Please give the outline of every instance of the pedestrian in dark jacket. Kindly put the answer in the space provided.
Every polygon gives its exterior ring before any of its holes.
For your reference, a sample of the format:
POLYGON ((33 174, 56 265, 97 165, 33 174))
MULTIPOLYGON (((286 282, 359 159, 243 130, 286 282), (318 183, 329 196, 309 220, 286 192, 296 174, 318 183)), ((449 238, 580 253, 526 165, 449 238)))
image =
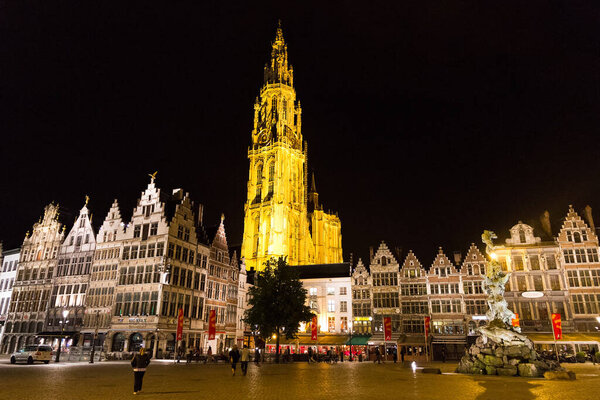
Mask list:
POLYGON ((134 395, 142 390, 143 377, 145 373, 146 369, 150 362, 150 355, 146 353, 144 348, 141 348, 139 353, 135 355, 131 362, 134 374, 134 395))
POLYGON ((237 346, 233 345, 235 346, 230 350, 229 355, 232 371, 232 375, 235 375, 238 359, 239 361, 240 355, 237 346))

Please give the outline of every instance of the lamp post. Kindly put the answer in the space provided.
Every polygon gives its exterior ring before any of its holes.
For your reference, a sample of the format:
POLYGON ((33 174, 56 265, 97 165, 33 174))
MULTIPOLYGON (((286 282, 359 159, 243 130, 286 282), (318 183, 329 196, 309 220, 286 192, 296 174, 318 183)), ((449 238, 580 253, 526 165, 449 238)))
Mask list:
POLYGON ((62 311, 63 320, 61 322, 61 334, 59 338, 58 348, 55 361, 57 364, 60 360, 61 348, 62 343, 62 339, 64 335, 64 327, 67 321, 66 319, 70 311, 66 309, 62 311))
POLYGON ((98 334, 98 326, 99 310, 96 310, 95 315, 95 330, 93 339, 92 344, 91 354, 90 361, 89 363, 93 364, 94 363, 95 349, 95 345, 97 340, 98 334))

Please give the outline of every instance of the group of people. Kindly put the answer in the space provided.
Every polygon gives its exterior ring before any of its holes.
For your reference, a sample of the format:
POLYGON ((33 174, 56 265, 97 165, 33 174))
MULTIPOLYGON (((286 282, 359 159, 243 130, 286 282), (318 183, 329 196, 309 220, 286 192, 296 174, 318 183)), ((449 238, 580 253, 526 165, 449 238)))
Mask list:
MULTIPOLYGON (((244 376, 247 374, 248 364, 250 360, 250 352, 247 345, 245 345, 240 352, 235 344, 231 350, 230 349, 229 356, 229 360, 231 364, 232 376, 235 376, 238 361, 242 362, 241 363, 241 369, 244 376)), ((255 359, 255 362, 258 366, 259 360, 258 355, 255 359)))

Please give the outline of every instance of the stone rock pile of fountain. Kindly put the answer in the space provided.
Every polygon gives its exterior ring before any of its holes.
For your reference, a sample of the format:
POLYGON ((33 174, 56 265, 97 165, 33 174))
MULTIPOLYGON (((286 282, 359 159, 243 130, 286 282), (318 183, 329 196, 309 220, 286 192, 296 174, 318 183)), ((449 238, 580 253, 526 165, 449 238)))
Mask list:
POLYGON ((558 362, 541 359, 535 350, 532 341, 525 336, 507 329, 498 327, 484 327, 479 330, 481 335, 471 347, 467 349, 458 366, 457 373, 511 376, 542 377, 546 371, 555 371, 561 369, 558 362))

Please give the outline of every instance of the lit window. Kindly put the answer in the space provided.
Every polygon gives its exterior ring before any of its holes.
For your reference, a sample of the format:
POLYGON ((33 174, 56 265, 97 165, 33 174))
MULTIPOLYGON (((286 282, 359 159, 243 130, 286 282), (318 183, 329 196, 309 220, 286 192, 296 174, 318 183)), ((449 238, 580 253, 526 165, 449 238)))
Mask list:
POLYGON ((333 287, 327 287, 327 295, 335 295, 335 288, 333 287))
POLYGON ((328 300, 328 312, 335 312, 335 300, 328 300))

